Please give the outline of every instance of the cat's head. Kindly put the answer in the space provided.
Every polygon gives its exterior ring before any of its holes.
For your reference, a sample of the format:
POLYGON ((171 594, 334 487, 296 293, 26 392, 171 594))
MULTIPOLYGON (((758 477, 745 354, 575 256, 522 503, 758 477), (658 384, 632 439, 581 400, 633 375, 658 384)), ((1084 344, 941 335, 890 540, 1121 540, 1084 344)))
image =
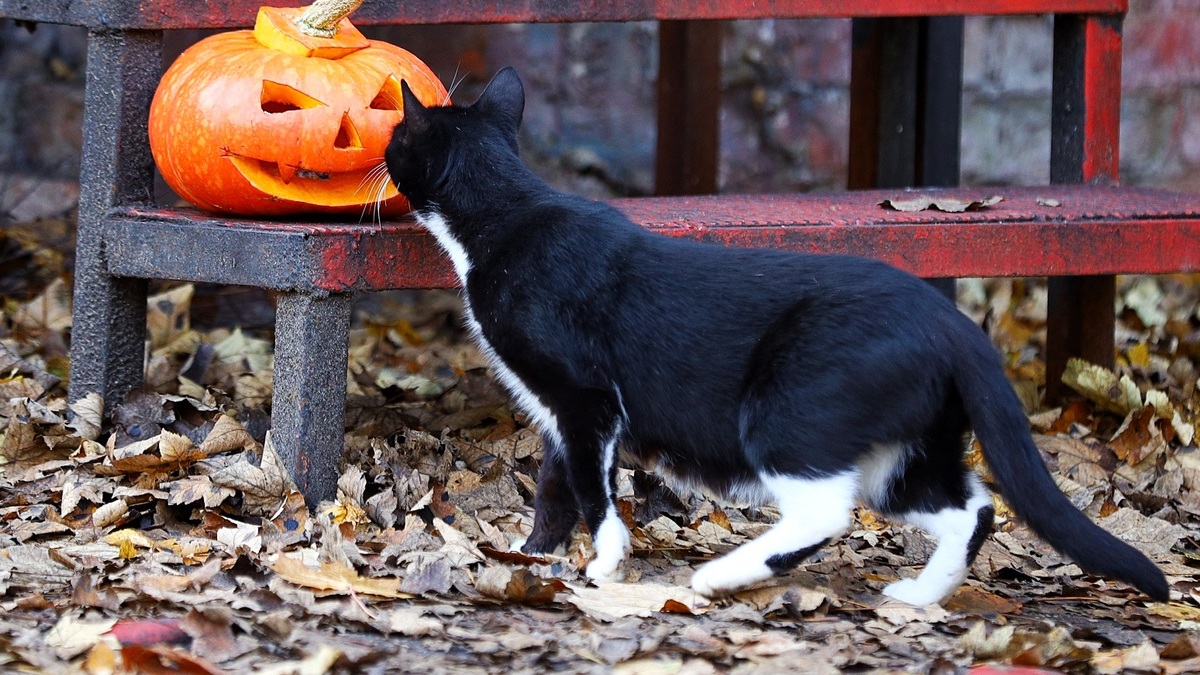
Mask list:
POLYGON ((465 106, 425 106, 415 97, 405 81, 401 83, 404 118, 395 128, 385 154, 388 171, 398 190, 406 195, 417 209, 421 207, 446 187, 445 183, 464 169, 482 162, 492 166, 497 154, 515 157, 518 150, 517 136, 524 109, 524 88, 514 68, 506 67, 497 73, 473 105, 465 106))

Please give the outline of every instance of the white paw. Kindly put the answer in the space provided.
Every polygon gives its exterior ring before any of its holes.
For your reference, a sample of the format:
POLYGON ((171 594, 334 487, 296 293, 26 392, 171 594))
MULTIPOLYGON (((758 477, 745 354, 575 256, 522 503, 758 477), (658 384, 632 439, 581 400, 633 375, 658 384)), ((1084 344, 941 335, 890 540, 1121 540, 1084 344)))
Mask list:
POLYGON ((596 582, 606 583, 623 581, 625 575, 621 567, 624 558, 608 558, 602 559, 598 557, 592 560, 586 567, 585 573, 588 578, 596 582))
POLYGON ((920 583, 919 579, 904 579, 888 585, 882 593, 892 598, 916 606, 923 606, 938 603, 942 598, 940 589, 934 589, 920 583))
POLYGON ((747 565, 729 555, 703 564, 692 576, 691 585, 695 591, 706 597, 716 597, 728 594, 746 586, 773 576, 772 572, 765 564, 747 565))
POLYGON ((586 577, 599 582, 611 582, 623 580, 624 576, 621 566, 631 550, 631 544, 629 532, 615 513, 604 519, 593 538, 596 555, 586 568, 586 577))

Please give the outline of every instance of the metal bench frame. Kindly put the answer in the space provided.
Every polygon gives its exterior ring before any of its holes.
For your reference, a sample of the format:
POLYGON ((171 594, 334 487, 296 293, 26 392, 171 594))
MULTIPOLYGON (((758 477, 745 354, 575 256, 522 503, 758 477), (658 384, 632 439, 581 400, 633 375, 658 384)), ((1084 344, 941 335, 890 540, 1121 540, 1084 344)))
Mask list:
MULTIPOLYGON (((459 3, 411 0, 394 2, 368 1, 355 15, 356 24, 407 24, 657 20, 661 23, 660 130, 657 178, 661 195, 712 192, 716 186, 716 115, 720 73, 718 20, 745 18, 874 17, 855 24, 850 188, 956 183, 958 118, 928 119, 925 145, 918 148, 912 132, 890 134, 896 115, 917 109, 912 91, 919 68, 891 77, 897 52, 915 54, 917 36, 951 45, 942 57, 961 59, 961 19, 953 43, 955 15, 1055 13, 1054 38, 1051 181, 1057 186, 1002 190, 1009 200, 987 214, 888 213, 875 204, 888 193, 855 192, 809 197, 661 197, 617 202, 637 221, 671 234, 736 244, 875 255, 929 277, 1051 275, 1048 384, 1052 391, 1068 356, 1077 354, 1101 363, 1112 362, 1114 273, 1165 273, 1200 269, 1200 198, 1110 186, 1118 180, 1122 0, 783 0, 696 3, 626 0, 582 3, 518 0, 459 3), (940 158, 952 167, 949 177, 933 175, 929 138, 942 146, 940 158), (1060 199, 1061 209, 1036 204, 1038 195, 1060 199), (935 33, 947 30, 952 39, 939 41, 935 33)), ((333 497, 343 440, 346 365, 353 292, 366 290, 453 286, 453 277, 429 236, 409 220, 375 226, 239 221, 153 206, 153 165, 146 136, 149 104, 160 76, 163 29, 244 27, 251 25, 260 0, 202 3, 179 0, 0 0, 0 17, 86 26, 89 35, 72 345, 71 399, 97 390, 111 403, 142 382, 147 279, 157 278, 251 285, 281 290, 277 307, 273 438, 309 503, 333 497)))

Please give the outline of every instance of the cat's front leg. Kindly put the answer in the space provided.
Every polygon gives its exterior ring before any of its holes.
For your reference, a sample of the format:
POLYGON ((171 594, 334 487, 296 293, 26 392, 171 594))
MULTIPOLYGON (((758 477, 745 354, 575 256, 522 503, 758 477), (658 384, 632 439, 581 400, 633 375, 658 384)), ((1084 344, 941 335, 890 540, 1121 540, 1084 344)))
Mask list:
POLYGON ((564 451, 561 445, 544 433, 543 438, 543 461, 538 477, 534 508, 534 523, 530 535, 521 548, 522 552, 531 555, 550 553, 566 543, 579 519, 579 507, 571 489, 564 451))

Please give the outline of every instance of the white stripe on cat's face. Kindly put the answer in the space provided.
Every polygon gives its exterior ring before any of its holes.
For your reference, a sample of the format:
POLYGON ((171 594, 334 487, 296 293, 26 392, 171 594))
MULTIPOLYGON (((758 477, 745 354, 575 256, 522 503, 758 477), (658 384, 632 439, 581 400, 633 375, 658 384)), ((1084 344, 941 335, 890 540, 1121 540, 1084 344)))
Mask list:
POLYGON ((454 237, 450 231, 449 225, 443 215, 433 210, 415 211, 416 221, 431 232, 449 256, 465 292, 467 277, 471 264, 464 247, 454 237))

